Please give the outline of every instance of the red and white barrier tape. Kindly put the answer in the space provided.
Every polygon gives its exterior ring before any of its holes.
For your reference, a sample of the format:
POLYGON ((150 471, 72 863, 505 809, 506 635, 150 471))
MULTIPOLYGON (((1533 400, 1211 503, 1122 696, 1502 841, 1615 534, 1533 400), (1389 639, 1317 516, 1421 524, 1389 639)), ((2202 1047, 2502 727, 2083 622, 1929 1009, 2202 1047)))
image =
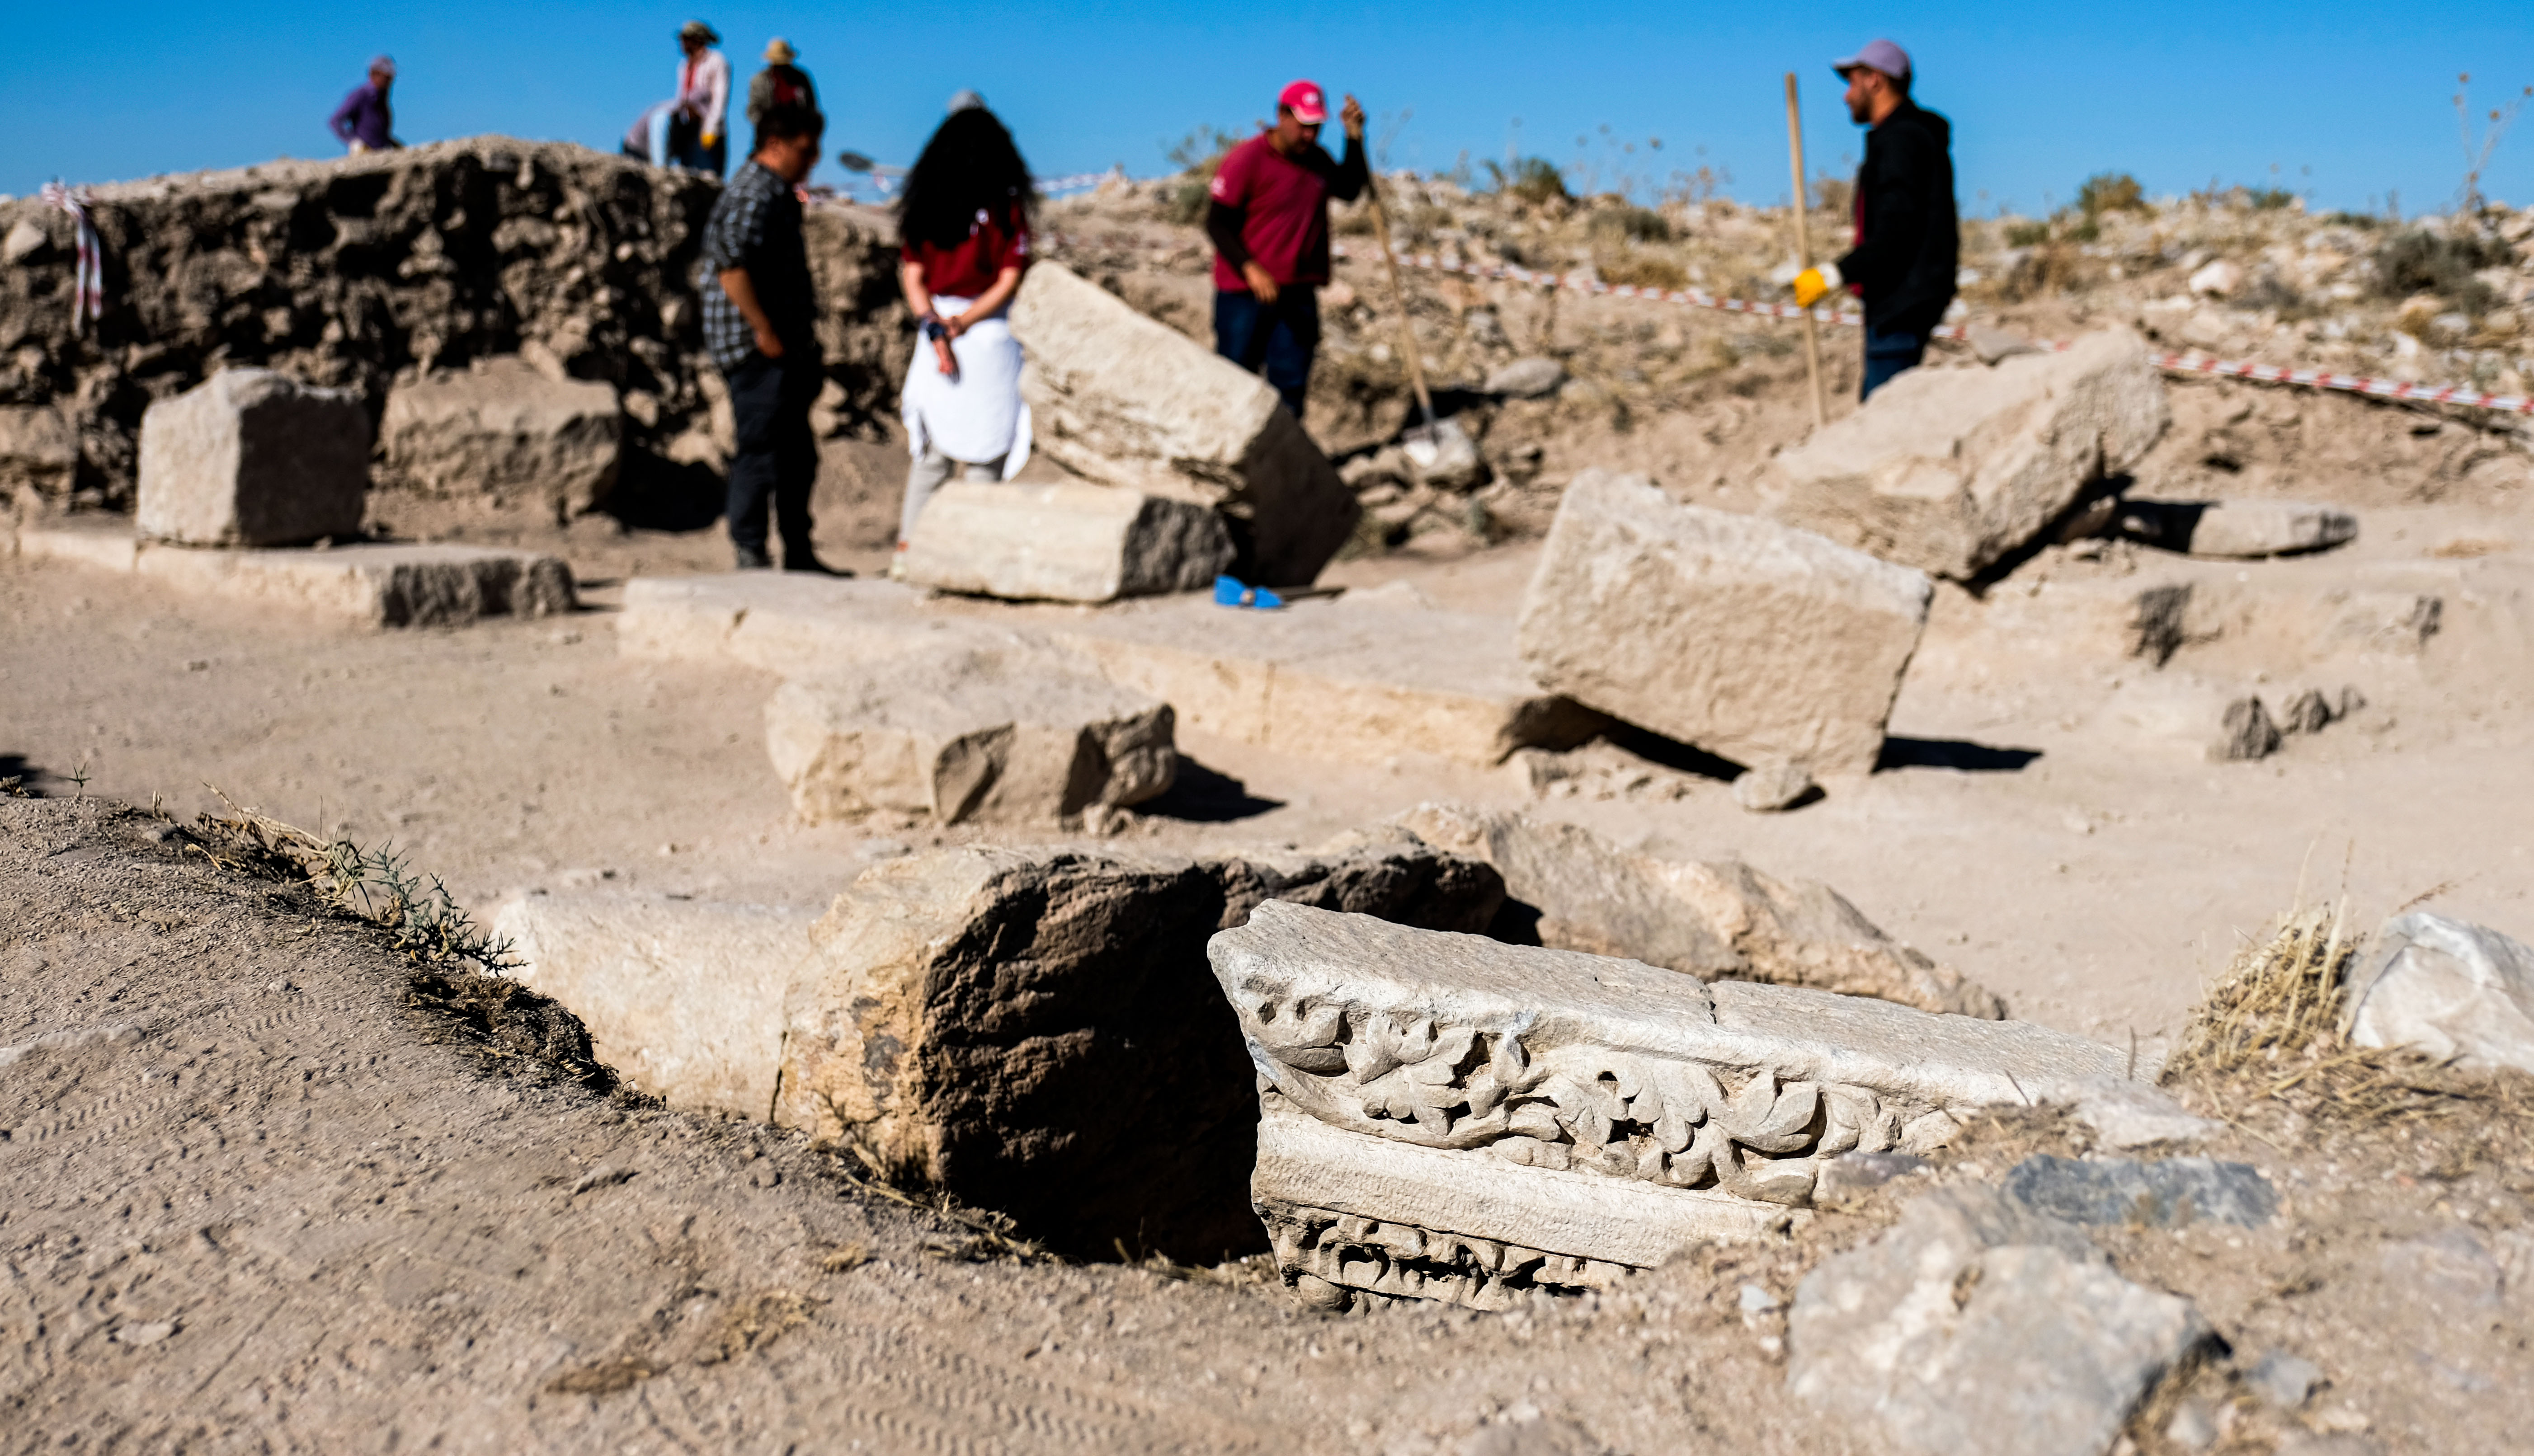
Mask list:
POLYGON ((73 306, 75 334, 84 332, 87 325, 102 318, 102 248, 89 211, 90 200, 85 191, 73 191, 58 181, 44 183, 40 191, 41 201, 70 214, 75 223, 77 263, 73 306))
MULTIPOLYGON (((2534 395, 2488 393, 2456 385, 2419 383, 2211 358, 2192 352, 2154 355, 2154 362, 2164 370, 2238 379, 2249 381, 2356 393, 2378 398, 2456 405, 2534 416, 2534 395)), ((1718 296, 1699 289, 1675 290, 1605 283, 1591 277, 1536 271, 1516 266, 1470 263, 1448 256, 1400 254, 1396 260, 1404 267, 1612 297, 1641 299, 1763 318, 1795 320, 1807 312, 1790 304, 1763 303, 1718 296)), ((1813 313, 1820 321, 1846 326, 1862 326, 1861 313, 1813 313)), ((1963 327, 1947 323, 1934 330, 1935 337, 1962 340, 1969 336, 1963 327)), ((1086 240, 1058 237, 1051 240, 1056 247, 1083 246, 1086 240)), ((2035 341, 2037 346, 2056 351, 2070 347, 2066 341, 2035 341)), ((1356 257, 1344 244, 1331 249, 1337 258, 1356 257)))

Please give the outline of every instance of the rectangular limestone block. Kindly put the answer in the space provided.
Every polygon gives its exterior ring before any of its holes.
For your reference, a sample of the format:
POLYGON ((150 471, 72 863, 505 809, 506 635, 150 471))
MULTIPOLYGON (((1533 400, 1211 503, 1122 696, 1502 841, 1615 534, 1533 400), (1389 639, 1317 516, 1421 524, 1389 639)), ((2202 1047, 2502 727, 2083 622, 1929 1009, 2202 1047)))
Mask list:
POLYGON ((539 894, 511 896, 491 915, 492 934, 512 941, 520 982, 564 1004, 589 1027, 595 1057, 637 1088, 679 1108, 770 1120, 781 1049, 783 997, 794 972, 812 954, 809 930, 817 912, 620 893, 539 894))
POLYGON ((1304 903, 1424 926, 1465 930, 1486 925, 1502 903, 1501 883, 1489 870, 1406 840, 1344 840, 1312 852, 1239 853, 1193 861, 1173 856, 1091 854, 1064 848, 942 848, 877 864, 854 880, 812 933, 818 957, 805 963, 787 994, 777 1121, 846 1144, 886 1177, 1012 1215, 1030 1234, 1071 1251, 1113 1252, 1114 1240, 1209 1260, 1261 1243, 1247 1191, 1254 1149, 1254 1080, 1234 1019, 1206 969, 1206 938, 1247 919, 1261 903, 1304 903))
POLYGON ((1904 372, 1849 416, 1773 459, 1760 481, 1773 516, 1893 561, 1954 579, 1969 579, 2029 542, 2079 500, 2090 484, 2124 472, 2145 455, 2170 422, 2170 406, 2142 340, 2125 328, 2083 334, 2066 350, 2014 355, 1986 368, 1918 368, 1904 372))
POLYGON ((1057 263, 1043 261, 1031 267, 1010 311, 1013 331, 1028 344, 1021 390, 1031 409, 1035 447, 1088 480, 1200 502, 1226 513, 1248 579, 1277 586, 1308 583, 1349 538, 1360 509, 1331 464, 1264 381, 1057 263))
POLYGON ((1439 1263, 1421 1252, 1373 1256, 1379 1242, 1348 1233, 1336 1257, 1297 1258, 1304 1244, 1269 1218, 1289 1282, 1307 1276, 1370 1294, 1420 1293, 1484 1306, 1531 1286, 1593 1282, 1573 1262, 1645 1267, 1695 1234, 1767 1228, 1781 1210, 1808 1205, 1822 1162, 1843 1152, 1939 1146, 1976 1107, 2071 1095, 2086 1077, 2120 1076, 2120 1052, 2035 1025, 1935 1015, 1817 990, 1699 979, 1637 962, 1408 928, 1272 901, 1210 942, 1209 956, 1261 1080, 1262 1118, 1316 1120, 1315 1144, 1357 1149, 1324 1163, 1388 1171, 1350 1180, 1290 1157, 1261 1161, 1252 1194, 1262 1206, 1321 1210, 1400 1228, 1399 1247, 1469 1237, 1567 1258, 1569 1265, 1516 1271, 1457 1252, 1439 1263), (1577 1177, 1624 1189, 1626 1203, 1684 1199, 1660 1215, 1578 1201, 1577 1177), (1495 1191, 1484 1224, 1436 1220, 1482 1185, 1495 1191))
POLYGON ((1932 586, 1924 575, 1772 521, 1676 503, 1643 477, 1594 470, 1578 476, 1564 495, 1522 608, 1516 646, 1540 685, 1603 712, 1746 765, 1792 761, 1820 776, 1872 770, 1901 675, 1925 626, 1932 586))
POLYGON ((368 415, 356 391, 310 386, 268 369, 228 369, 182 394, 151 404, 143 416, 139 453, 137 526, 143 538, 199 546, 287 546, 357 534, 362 520, 372 435, 368 415))
POLYGON ((1006 599, 1103 603, 1125 597, 1204 590, 1232 562, 1233 546, 1220 515, 1203 505, 1087 482, 1033 485, 957 482, 943 486, 928 501, 898 565, 902 580, 939 590, 1006 599))
POLYGON ((186 593, 295 607, 377 627, 456 626, 496 615, 542 616, 574 611, 577 599, 569 566, 561 558, 528 552, 433 544, 355 544, 324 550, 224 551, 173 546, 138 540, 127 528, 72 520, 26 525, 17 532, 18 554, 136 573, 186 593))
POLYGON ((26 487, 50 497, 68 495, 75 485, 80 455, 79 436, 71 417, 55 405, 0 405, 0 494, 26 487))
POLYGON ((610 495, 618 477, 622 419, 615 388, 601 381, 550 378, 513 356, 499 356, 468 370, 438 373, 391 389, 379 428, 382 480, 429 495, 535 499, 550 503, 560 517, 586 512, 610 495))
POLYGON ((1131 806, 1167 791, 1177 772, 1171 705, 1097 675, 1087 665, 1056 654, 950 650, 915 654, 784 682, 765 708, 768 752, 802 821, 814 824, 880 811, 930 815, 941 824, 985 822, 1055 826, 1095 805, 1131 806))
POLYGON ((1426 753, 1477 766, 1494 765, 1521 747, 1572 747, 1599 728, 1601 717, 1535 684, 1516 657, 1503 619, 1425 609, 1353 602, 1306 600, 1278 612, 1230 611, 1200 600, 1155 603, 1067 621, 1053 628, 1053 640, 1098 663, 1108 676, 1170 701, 1190 728, 1303 757, 1379 765, 1406 753, 1426 753))
POLYGON ((634 659, 735 662, 788 675, 806 675, 931 650, 1015 648, 1037 640, 1024 634, 928 610, 925 589, 887 580, 757 571, 658 578, 638 577, 628 582, 617 628, 620 655, 634 659))

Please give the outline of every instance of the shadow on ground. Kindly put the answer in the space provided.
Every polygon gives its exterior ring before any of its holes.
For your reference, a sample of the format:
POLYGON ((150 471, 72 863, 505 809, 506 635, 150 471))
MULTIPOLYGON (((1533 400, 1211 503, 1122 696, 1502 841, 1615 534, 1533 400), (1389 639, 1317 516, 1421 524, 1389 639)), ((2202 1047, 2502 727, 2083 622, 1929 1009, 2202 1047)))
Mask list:
POLYGON ((1137 813, 1194 823, 1229 823, 1255 817, 1284 806, 1283 801, 1251 794, 1243 782, 1211 769, 1190 758, 1181 755, 1174 785, 1165 794, 1136 806, 1137 813))

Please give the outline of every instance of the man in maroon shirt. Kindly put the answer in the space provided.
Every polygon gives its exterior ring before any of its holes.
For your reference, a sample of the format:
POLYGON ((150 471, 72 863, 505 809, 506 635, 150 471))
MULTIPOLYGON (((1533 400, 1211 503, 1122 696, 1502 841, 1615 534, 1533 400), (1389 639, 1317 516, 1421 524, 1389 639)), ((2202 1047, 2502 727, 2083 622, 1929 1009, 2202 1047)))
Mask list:
POLYGON ((1364 191, 1368 174, 1362 147, 1364 112, 1354 95, 1347 95, 1341 118, 1348 141, 1344 162, 1335 161, 1317 141, 1327 115, 1323 90, 1314 83, 1297 80, 1280 93, 1276 126, 1230 150, 1212 181, 1206 230, 1217 250, 1215 322, 1219 354, 1264 376, 1296 418, 1300 420, 1320 330, 1315 287, 1330 280, 1328 198, 1352 202, 1364 191))

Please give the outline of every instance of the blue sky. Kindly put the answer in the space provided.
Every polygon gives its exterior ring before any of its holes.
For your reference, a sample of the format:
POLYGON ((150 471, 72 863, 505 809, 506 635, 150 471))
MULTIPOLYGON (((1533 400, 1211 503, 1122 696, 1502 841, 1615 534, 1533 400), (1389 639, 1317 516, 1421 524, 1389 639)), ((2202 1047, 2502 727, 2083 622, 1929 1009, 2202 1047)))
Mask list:
MULTIPOLYGON (((1917 57, 1921 100, 1953 117, 1961 201, 1975 212, 2064 204, 2086 173, 2125 168, 2160 195, 2221 181, 2310 190, 2319 207, 2369 207, 2396 192, 2407 214, 2444 206, 2464 170, 2450 97, 2463 71, 2481 110, 2534 82, 2534 4, 2421 9, 2344 4, 1963 4, 1945 7, 1431 3, 1175 6, 1093 0, 1061 7, 972 3, 844 9, 762 4, 706 6, 743 79, 773 33, 799 45, 831 112, 830 142, 894 162, 911 158, 953 89, 974 86, 1005 116, 1043 175, 1123 165, 1136 176, 1165 171, 1164 147, 1199 124, 1244 131, 1294 75, 1359 93, 1390 141, 1390 165, 1439 169, 1519 147, 1565 162, 1583 155, 1651 183, 1703 164, 1730 175, 1726 195, 1767 203, 1787 194, 1780 77, 1798 71, 1815 168, 1849 167, 1858 147, 1823 61, 1886 32, 1917 57)), ((50 177, 89 182, 335 151, 323 120, 376 50, 398 57, 397 129, 408 142, 493 131, 612 147, 637 112, 672 89, 675 26, 693 12, 638 4, 375 0, 363 6, 135 0, 105 9, 22 5, 0 59, 0 192, 28 193, 50 177)), ((2517 204, 2534 203, 2534 117, 2501 145, 2483 190, 2517 204)))

